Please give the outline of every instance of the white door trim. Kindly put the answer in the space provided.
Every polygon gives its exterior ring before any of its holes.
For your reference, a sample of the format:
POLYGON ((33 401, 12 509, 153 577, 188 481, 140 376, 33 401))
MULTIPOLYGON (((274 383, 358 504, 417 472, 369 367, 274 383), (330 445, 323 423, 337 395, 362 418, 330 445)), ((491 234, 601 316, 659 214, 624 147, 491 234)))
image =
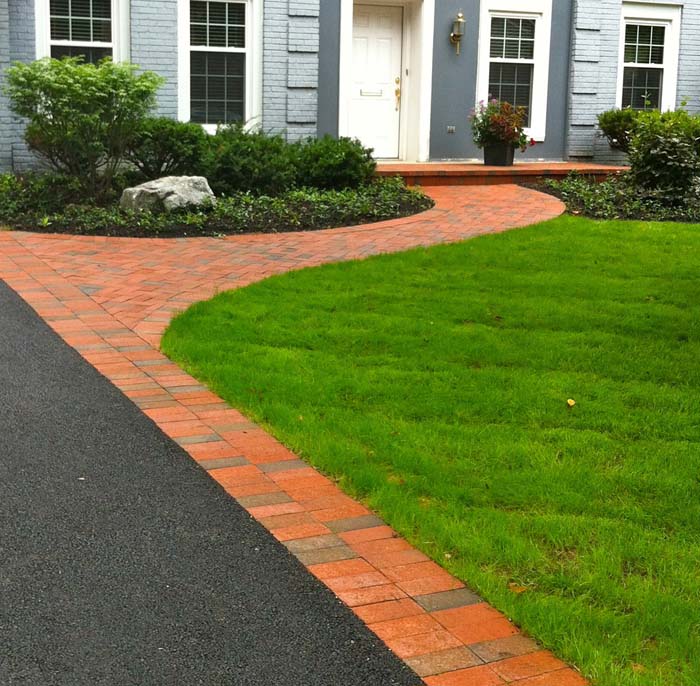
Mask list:
POLYGON ((339 136, 347 136, 350 132, 348 117, 352 68, 353 12, 355 4, 373 4, 387 6, 400 6, 404 8, 404 53, 402 99, 406 104, 402 109, 399 148, 400 159, 409 161, 428 161, 430 154, 430 138, 433 62, 433 38, 435 15, 435 0, 365 0, 341 0, 339 83, 339 113, 338 130, 339 136))

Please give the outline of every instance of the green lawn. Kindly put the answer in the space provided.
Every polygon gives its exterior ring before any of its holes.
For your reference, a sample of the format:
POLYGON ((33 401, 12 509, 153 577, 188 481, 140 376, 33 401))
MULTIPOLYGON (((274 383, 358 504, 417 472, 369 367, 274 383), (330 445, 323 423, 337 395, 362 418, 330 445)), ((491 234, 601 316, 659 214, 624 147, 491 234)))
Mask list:
POLYGON ((458 244, 312 269, 277 277, 191 308, 173 322, 162 343, 166 353, 324 472, 340 478, 343 488, 366 502, 412 542, 466 582, 561 657, 574 663, 599 686, 697 686, 700 682, 700 226, 593 221, 564 217, 538 226, 458 244))

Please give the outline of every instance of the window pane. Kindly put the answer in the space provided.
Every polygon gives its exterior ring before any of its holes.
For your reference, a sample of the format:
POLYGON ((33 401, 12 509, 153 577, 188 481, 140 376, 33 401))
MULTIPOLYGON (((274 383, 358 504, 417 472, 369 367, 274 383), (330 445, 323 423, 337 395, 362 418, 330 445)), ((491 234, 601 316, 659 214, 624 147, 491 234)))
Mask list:
POLYGON ((498 18, 494 17, 492 20, 491 35, 495 37, 505 37, 505 18, 498 18))
POLYGON ((68 18, 51 18, 51 40, 70 40, 70 26, 68 18))
POLYGON ((113 56, 110 48, 83 47, 71 46, 51 46, 51 57, 55 59, 61 59, 65 57, 75 57, 82 56, 85 62, 95 64, 104 58, 113 56))
POLYGON ((624 59, 625 63, 638 64, 663 64, 664 59, 665 27, 661 26, 639 25, 630 24, 625 27, 625 42, 624 59))
POLYGON ((227 22, 227 18, 226 3, 218 2, 209 2, 209 24, 220 24, 225 25, 227 22))
POLYGON ((245 112, 245 70, 246 58, 245 54, 220 52, 213 53, 193 52, 191 63, 191 120, 195 122, 213 124, 243 120, 245 112))
POLYGON ((207 3, 194 0, 190 4, 190 21, 192 22, 207 23, 207 3))
POLYGON ((531 103, 532 82, 534 70, 534 66, 529 64, 512 64, 494 63, 490 65, 489 86, 489 97, 515 105, 525 107, 527 112, 526 125, 529 125, 529 114, 531 103))
POLYGON ((191 45, 204 46, 245 48, 245 4, 240 2, 229 2, 197 0, 192 0, 190 4, 190 37, 191 45))
POLYGON ((77 19, 73 18, 71 22, 71 40, 76 41, 92 41, 91 24, 90 19, 77 19))
POLYGON ((525 39, 535 39, 535 28, 536 24, 535 20, 522 20, 521 25, 521 37, 525 39))
POLYGON ((656 109, 660 107, 662 92, 663 70, 652 68, 642 68, 626 67, 624 71, 622 107, 629 107, 640 110, 656 109))
POLYGON ((51 39, 90 42, 111 42, 112 38, 111 15, 112 0, 50 0, 50 13, 51 39))
POLYGON ((514 60, 522 59, 527 60, 534 60, 534 41, 536 22, 531 20, 512 18, 492 18, 492 28, 490 48, 490 57, 514 60))

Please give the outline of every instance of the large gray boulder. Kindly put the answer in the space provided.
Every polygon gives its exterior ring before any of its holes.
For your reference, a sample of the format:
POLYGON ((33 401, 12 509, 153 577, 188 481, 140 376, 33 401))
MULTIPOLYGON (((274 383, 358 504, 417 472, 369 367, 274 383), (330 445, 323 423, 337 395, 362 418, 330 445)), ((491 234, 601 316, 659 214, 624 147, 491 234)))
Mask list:
POLYGON ((197 176, 167 176, 133 187, 127 188, 123 191, 120 201, 120 205, 123 209, 134 210, 141 210, 170 211, 187 207, 215 203, 215 197, 205 177, 197 176))

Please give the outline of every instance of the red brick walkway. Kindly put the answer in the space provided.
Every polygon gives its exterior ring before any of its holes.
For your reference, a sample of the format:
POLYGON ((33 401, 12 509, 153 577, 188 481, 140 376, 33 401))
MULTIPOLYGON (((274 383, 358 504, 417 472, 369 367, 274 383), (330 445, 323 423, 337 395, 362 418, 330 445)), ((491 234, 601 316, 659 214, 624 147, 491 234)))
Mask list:
POLYGON ((240 287, 273 274, 308 266, 463 239, 521 226, 557 216, 564 209, 556 199, 514 186, 429 189, 437 202, 435 209, 415 217, 366 226, 310 233, 246 236, 226 238, 142 239, 56 236, 15 232, 0 232, 0 277, 19 293, 61 337, 136 403, 163 431, 177 441, 218 483, 281 541, 431 686, 493 686, 513 683, 523 686, 577 686, 587 683, 581 676, 519 633, 509 621, 396 534, 367 509, 343 494, 331 481, 299 460, 295 455, 164 357, 156 347, 172 314, 221 290, 240 287))

